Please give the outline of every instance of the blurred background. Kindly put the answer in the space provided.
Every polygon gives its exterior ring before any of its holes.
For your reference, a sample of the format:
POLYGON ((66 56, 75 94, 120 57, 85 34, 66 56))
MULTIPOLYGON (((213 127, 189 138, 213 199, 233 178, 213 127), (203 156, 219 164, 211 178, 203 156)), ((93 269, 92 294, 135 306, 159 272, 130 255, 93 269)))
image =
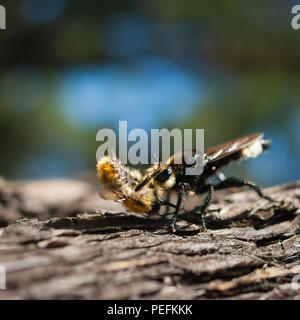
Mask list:
POLYGON ((0 30, 0 131, 1 141, 0 174, 9 179, 36 179, 73 176, 77 173, 95 169, 97 148, 96 133, 101 128, 118 128, 118 120, 128 120, 128 128, 142 128, 148 131, 152 128, 204 128, 206 147, 255 131, 263 131, 274 141, 271 150, 258 158, 232 166, 232 175, 237 174, 266 186, 300 179, 300 30, 296 31, 291 28, 292 8, 298 1, 266 0, 262 1, 236 0, 219 1, 141 0, 101 1, 86 0, 0 0, 7 10, 7 30, 0 30))

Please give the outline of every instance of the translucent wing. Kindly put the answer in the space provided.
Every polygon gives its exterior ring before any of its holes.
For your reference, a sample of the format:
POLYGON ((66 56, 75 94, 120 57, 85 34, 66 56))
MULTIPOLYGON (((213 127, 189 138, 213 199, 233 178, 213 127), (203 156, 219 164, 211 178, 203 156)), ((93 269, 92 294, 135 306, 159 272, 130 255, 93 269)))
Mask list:
MULTIPOLYGON (((253 156, 255 153, 255 147, 257 155, 266 149, 270 146, 271 140, 264 140, 263 137, 264 134, 260 132, 255 133, 240 137, 230 141, 210 148, 206 150, 205 149, 204 160, 205 163, 212 162, 216 162, 219 160, 226 158, 230 161, 233 160, 238 160, 247 156, 246 151, 253 147, 253 156)), ((250 157, 252 153, 248 153, 250 157)))
POLYGON ((106 200, 114 200, 112 201, 120 200, 121 196, 117 194, 119 193, 113 192, 113 190, 106 188, 102 186, 98 194, 99 194, 100 197, 106 200))

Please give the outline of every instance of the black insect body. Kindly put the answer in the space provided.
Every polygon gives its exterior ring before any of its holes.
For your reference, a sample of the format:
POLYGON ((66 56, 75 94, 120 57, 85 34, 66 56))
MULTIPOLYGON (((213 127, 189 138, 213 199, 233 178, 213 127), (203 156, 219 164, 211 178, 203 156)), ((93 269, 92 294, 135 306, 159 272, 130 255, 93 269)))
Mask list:
MULTIPOLYGON (((217 173, 220 168, 227 165, 231 162, 258 156, 261 153, 269 148, 271 140, 267 139, 263 139, 263 133, 258 132, 244 136, 220 145, 207 149, 204 154, 203 159, 203 172, 199 175, 185 175, 186 168, 190 166, 185 161, 184 152, 180 155, 172 156, 166 166, 162 165, 157 168, 150 168, 150 175, 137 187, 138 189, 153 178, 153 185, 168 183, 171 180, 175 180, 170 189, 176 191, 178 194, 177 202, 175 206, 165 201, 161 204, 168 204, 175 208, 172 221, 170 225, 172 232, 177 231, 175 226, 178 212, 185 197, 197 194, 206 194, 205 199, 201 206, 194 209, 195 212, 198 211, 201 217, 202 223, 202 229, 206 231, 206 225, 204 217, 204 213, 210 202, 214 191, 232 187, 240 187, 247 186, 254 190, 259 196, 272 202, 280 202, 265 195, 260 187, 251 182, 242 180, 238 178, 226 178, 223 174, 217 173), (215 174, 220 182, 214 185, 207 183, 208 179, 215 174), (174 164, 174 157, 182 155, 182 164, 178 165, 174 164)), ((194 150, 191 156, 195 158, 193 163, 196 163, 196 157, 199 156, 194 150)))

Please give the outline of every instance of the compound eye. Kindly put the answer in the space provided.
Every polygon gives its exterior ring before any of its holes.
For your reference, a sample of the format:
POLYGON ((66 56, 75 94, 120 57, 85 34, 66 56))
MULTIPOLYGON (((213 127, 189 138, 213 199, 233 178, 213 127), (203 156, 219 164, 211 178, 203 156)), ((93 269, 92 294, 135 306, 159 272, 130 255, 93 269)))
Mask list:
POLYGON ((173 171, 172 170, 170 167, 166 169, 159 174, 156 178, 157 181, 163 183, 167 181, 170 177, 171 176, 173 171))

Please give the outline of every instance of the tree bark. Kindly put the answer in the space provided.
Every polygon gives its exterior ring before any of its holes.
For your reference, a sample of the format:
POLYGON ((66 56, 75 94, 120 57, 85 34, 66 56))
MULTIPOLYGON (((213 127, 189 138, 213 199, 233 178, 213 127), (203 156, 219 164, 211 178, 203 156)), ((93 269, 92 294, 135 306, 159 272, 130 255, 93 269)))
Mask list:
POLYGON ((275 204, 259 198, 251 190, 230 190, 215 193, 206 215, 208 232, 199 233, 199 217, 189 211, 202 200, 196 197, 186 202, 185 210, 179 216, 177 234, 170 234, 167 228, 169 216, 143 216, 124 212, 120 205, 100 199, 93 185, 84 182, 67 180, 19 183, 11 183, 1 180, 0 187, 0 263, 6 270, 6 290, 0 290, 0 298, 5 299, 212 299, 300 299, 300 264, 300 220, 299 216, 300 192, 300 181, 266 189, 266 194, 276 199, 285 200, 284 204, 275 204))

